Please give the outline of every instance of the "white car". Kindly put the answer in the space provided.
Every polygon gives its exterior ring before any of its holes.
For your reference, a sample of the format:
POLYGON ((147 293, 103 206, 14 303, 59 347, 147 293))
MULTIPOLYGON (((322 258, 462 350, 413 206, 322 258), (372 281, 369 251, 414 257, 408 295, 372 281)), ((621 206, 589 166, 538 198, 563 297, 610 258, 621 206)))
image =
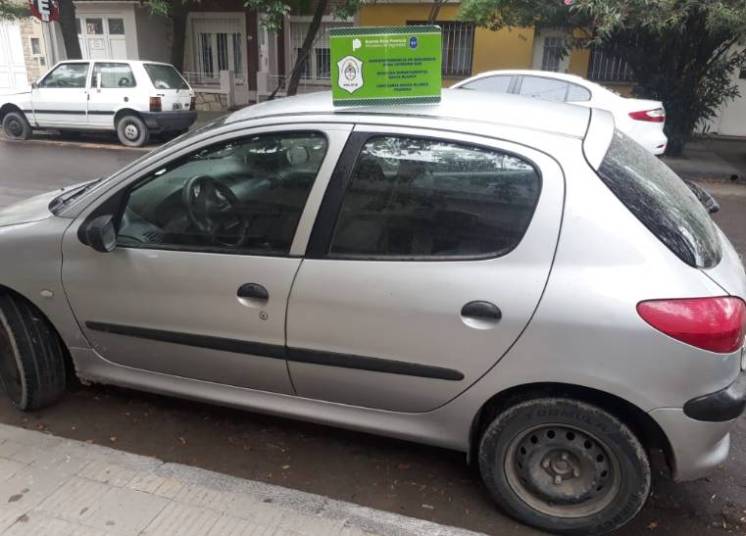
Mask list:
POLYGON ((5 135, 12 139, 28 139, 34 129, 55 129, 63 131, 115 131, 122 144, 135 147, 145 145, 151 134, 177 134, 188 130, 196 119, 194 90, 171 64, 145 61, 113 60, 99 61, 75 60, 58 63, 45 75, 31 86, 31 90, 7 95, 0 97, 0 119, 5 135))
POLYGON ((613 114, 617 128, 631 137, 655 155, 664 154, 668 141, 664 129, 666 114, 663 105, 660 101, 626 98, 598 84, 589 81, 579 76, 548 71, 528 70, 497 70, 483 73, 457 83, 451 87, 455 88, 504 93, 512 93, 545 100, 565 102, 607 110, 613 114))

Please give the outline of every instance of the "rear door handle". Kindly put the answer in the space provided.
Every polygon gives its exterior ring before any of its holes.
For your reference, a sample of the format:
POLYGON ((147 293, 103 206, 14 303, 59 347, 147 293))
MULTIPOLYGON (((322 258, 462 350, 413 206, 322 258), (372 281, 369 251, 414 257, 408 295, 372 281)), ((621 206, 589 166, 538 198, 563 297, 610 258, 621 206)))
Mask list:
POLYGON ((263 285, 255 283, 247 283, 240 286, 237 292, 237 296, 240 298, 253 299, 265 301, 269 300, 269 294, 267 290, 263 285))
POLYGON ((493 321, 494 322, 501 320, 502 316, 501 310, 497 306, 490 302, 484 301, 473 301, 464 305, 461 311, 461 317, 493 321))

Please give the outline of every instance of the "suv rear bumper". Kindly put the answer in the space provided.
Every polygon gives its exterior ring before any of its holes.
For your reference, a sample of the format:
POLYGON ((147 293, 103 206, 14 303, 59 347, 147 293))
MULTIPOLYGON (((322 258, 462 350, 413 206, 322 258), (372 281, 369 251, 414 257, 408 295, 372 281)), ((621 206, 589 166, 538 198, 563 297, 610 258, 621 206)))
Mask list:
POLYGON ((153 133, 179 131, 188 129, 197 119, 197 111, 171 111, 169 112, 141 112, 140 114, 148 127, 153 133))

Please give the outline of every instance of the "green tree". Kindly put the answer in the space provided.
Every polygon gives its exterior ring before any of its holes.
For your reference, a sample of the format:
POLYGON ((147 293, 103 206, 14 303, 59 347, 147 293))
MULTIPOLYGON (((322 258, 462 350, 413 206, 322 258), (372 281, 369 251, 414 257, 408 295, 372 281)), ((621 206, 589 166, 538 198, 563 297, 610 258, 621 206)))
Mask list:
POLYGON ((695 129, 714 116, 724 103, 740 96, 733 79, 734 72, 743 67, 746 60, 746 51, 738 48, 738 43, 746 34, 746 0, 462 0, 460 18, 494 29, 505 27, 567 27, 568 33, 567 48, 596 46, 605 53, 622 59, 628 63, 636 81, 633 92, 636 96, 661 100, 667 108, 666 132, 669 137, 668 154, 680 154, 695 129))
POLYGON ((25 17, 31 15, 27 4, 19 3, 14 0, 0 0, 0 19, 13 19, 25 17))

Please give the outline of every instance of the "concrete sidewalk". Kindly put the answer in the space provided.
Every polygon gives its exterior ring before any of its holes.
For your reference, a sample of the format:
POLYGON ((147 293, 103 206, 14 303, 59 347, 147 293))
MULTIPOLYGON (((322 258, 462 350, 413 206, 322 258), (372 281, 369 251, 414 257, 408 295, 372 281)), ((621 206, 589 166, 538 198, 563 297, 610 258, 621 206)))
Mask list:
POLYGON ((0 425, 0 534, 4 536, 281 536, 476 536, 476 533, 358 506, 315 495, 252 481, 248 481, 178 464, 172 464, 103 447, 64 439, 15 427, 0 425))

